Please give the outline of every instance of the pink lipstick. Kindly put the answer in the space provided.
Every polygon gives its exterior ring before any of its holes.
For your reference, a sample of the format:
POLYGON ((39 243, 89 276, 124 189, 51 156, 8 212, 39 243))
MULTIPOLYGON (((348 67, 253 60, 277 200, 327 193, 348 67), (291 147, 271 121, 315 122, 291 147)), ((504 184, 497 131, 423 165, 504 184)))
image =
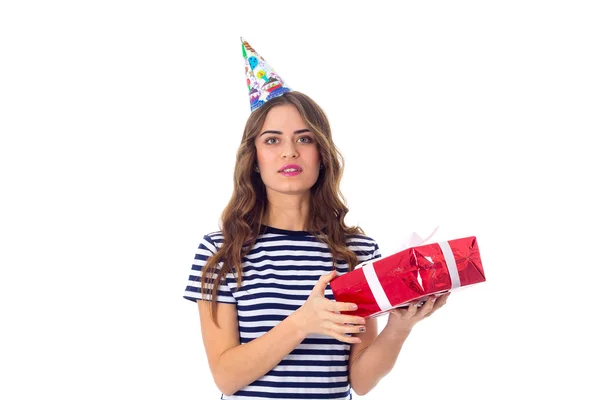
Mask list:
POLYGON ((294 164, 287 164, 283 166, 282 166, 278 172, 284 175, 285 176, 295 176, 301 173, 303 169, 299 166, 294 164))

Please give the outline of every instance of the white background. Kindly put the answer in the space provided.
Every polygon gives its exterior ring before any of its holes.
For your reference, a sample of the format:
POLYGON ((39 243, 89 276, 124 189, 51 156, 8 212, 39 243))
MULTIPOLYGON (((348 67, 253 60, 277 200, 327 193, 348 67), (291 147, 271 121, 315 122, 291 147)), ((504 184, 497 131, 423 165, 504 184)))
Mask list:
POLYGON ((360 225, 378 241, 384 256, 394 253, 400 240, 413 230, 425 235, 439 224, 438 240, 477 235, 488 282, 455 293, 443 309, 414 328, 394 368, 366 398, 468 399, 597 398, 598 329, 597 290, 599 274, 598 147, 600 96, 600 13, 593 1, 531 1, 293 2, 263 2, 122 1, 4 1, 0 7, 0 333, 1 399, 219 399, 204 355, 196 306, 182 297, 195 250, 203 234, 216 230, 220 214, 231 194, 235 154, 249 110, 240 40, 242 35, 292 87, 316 99, 329 116, 335 141, 347 161, 342 188, 351 211, 346 222, 360 225))

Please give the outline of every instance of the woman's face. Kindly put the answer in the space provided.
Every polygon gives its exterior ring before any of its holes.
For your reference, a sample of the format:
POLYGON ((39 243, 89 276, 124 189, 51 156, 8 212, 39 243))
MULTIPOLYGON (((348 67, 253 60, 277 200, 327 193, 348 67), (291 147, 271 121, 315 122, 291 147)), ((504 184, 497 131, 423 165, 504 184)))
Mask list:
POLYGON ((273 108, 269 111, 259 134, 255 140, 255 144, 257 152, 257 162, 262 180, 268 190, 288 194, 301 194, 309 190, 316 182, 319 176, 320 156, 315 136, 307 127, 296 108, 291 105, 281 105, 273 108), (296 171, 283 171, 286 169, 295 169, 296 171))

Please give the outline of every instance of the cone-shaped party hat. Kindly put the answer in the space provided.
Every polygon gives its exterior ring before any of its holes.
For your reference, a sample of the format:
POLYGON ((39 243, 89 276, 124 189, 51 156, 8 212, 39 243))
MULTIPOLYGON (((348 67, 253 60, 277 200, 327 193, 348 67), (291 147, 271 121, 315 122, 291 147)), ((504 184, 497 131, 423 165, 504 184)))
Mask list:
POLYGON ((292 90, 281 78, 270 65, 266 62, 264 58, 257 53, 243 38, 240 38, 242 43, 242 50, 245 61, 245 65, 246 81, 249 93, 251 112, 255 110, 269 100, 292 90))

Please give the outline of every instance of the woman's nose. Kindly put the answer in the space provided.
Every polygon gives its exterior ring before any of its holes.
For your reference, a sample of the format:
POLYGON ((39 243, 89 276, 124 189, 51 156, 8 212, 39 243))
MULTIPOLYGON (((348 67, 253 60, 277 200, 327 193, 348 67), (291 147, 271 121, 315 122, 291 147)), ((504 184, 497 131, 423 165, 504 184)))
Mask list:
POLYGON ((285 158, 297 157, 298 156, 298 152, 297 151, 294 143, 290 143, 285 145, 283 150, 282 155, 285 158))

